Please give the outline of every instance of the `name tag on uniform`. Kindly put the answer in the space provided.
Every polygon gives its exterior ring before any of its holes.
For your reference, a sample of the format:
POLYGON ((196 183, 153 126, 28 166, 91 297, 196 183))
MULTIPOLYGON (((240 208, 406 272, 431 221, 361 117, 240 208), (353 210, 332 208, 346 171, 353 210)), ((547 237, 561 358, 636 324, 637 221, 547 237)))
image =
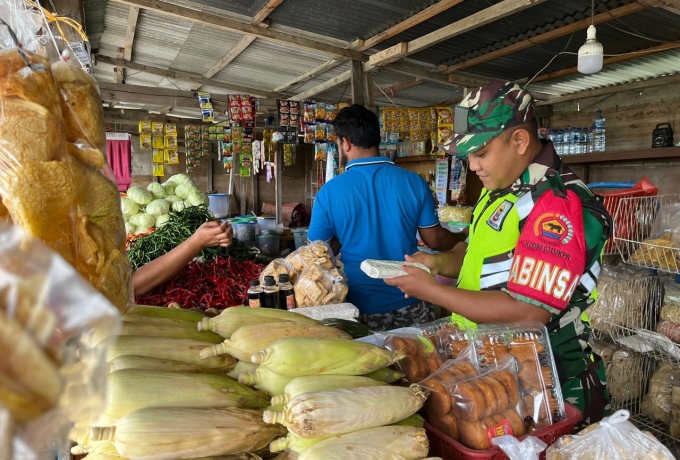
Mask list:
POLYGON ((487 221, 487 225, 496 231, 500 231, 503 223, 505 219, 510 212, 514 204, 508 200, 504 200, 498 207, 493 214, 487 221))

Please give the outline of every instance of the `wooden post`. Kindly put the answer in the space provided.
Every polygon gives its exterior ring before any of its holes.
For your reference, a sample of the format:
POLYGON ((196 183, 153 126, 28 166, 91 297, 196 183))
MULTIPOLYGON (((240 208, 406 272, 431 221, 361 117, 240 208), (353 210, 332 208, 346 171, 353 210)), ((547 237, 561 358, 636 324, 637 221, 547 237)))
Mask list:
POLYGON ((352 103, 357 104, 364 105, 365 101, 363 91, 363 70, 362 63, 353 59, 350 63, 350 72, 352 95, 352 103))
POLYGON ((373 97, 373 81, 371 73, 364 73, 364 89, 366 98, 365 101, 365 105, 370 111, 376 112, 376 109, 373 97))
POLYGON ((276 200, 276 219, 277 225, 282 223, 282 185, 283 180, 282 175, 283 149, 283 143, 277 143, 275 168, 276 174, 275 186, 276 192, 275 196, 276 200))
MULTIPOLYGON (((53 2, 48 2, 42 3, 43 7, 60 16, 66 16, 76 21, 82 25, 84 22, 84 13, 82 0, 53 0, 53 2), (57 11, 51 11, 53 4, 57 11)), ((68 48, 68 43, 83 42, 83 39, 77 31, 68 25, 62 22, 60 24, 63 35, 58 29, 55 23, 51 23, 50 27, 59 48, 54 54, 68 48)), ((50 59, 52 56, 52 44, 47 45, 50 59)))

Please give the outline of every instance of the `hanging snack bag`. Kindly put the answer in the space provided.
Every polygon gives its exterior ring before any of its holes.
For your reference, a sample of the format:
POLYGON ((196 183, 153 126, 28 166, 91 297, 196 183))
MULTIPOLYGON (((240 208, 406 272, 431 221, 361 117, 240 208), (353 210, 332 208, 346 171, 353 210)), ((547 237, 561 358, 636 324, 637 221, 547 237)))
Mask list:
POLYGON ((327 122, 332 123, 337 115, 338 111, 338 109, 337 104, 326 104, 326 118, 325 118, 327 122))
POLYGON ((152 138, 151 134, 140 134, 140 148, 145 150, 153 148, 152 147, 152 138))
POLYGON ((151 134, 152 132, 152 125, 151 121, 140 121, 138 125, 139 133, 142 134, 151 134))
POLYGON ((304 101, 304 123, 306 124, 311 123, 315 123, 316 117, 315 118, 316 113, 316 109, 315 105, 317 105, 312 101, 304 101))
POLYGON ((318 142, 322 142, 326 141, 326 123, 316 123, 315 136, 315 141, 318 142))
POLYGON ((152 122, 152 134, 155 136, 161 136, 161 138, 164 134, 164 124, 161 122, 152 122))
POLYGON ((308 123, 306 124, 305 125, 305 135, 304 139, 305 143, 315 143, 316 125, 313 123, 308 123))
POLYGON ((452 111, 450 107, 436 107, 437 115, 437 123, 440 125, 452 125, 454 121, 453 122, 453 118, 452 111))
POLYGON ((325 122, 326 120, 326 104, 317 102, 315 108, 315 118, 317 122, 325 122))

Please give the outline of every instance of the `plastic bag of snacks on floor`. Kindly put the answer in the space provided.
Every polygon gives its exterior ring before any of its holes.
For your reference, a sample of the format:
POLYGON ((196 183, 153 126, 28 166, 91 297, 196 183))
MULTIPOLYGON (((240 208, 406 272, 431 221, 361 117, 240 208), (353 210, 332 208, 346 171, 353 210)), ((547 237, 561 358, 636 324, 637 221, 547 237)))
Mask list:
POLYGON ((642 458, 650 460, 671 460, 675 458, 668 449, 664 446, 650 433, 641 431, 628 420, 630 413, 625 410, 621 410, 610 416, 590 426, 576 435, 562 437, 546 451, 546 460, 625 460, 637 458, 642 458))
POLYGON ((539 460, 540 455, 548 445, 536 437, 529 436, 522 441, 521 442, 514 437, 506 435, 495 438, 491 441, 493 445, 500 447, 503 452, 512 460, 539 460))
POLYGON ((88 427, 93 423, 105 401, 103 378, 106 372, 106 351, 118 329, 119 315, 113 306, 101 295, 93 290, 65 260, 37 239, 28 236, 17 226, 3 223, 0 227, 0 351, 0 365, 2 377, 0 383, 0 421, 0 440, 11 432, 15 443, 2 441, 2 449, 21 448, 21 452, 7 453, 1 458, 53 458, 52 442, 60 436, 71 426, 88 427))

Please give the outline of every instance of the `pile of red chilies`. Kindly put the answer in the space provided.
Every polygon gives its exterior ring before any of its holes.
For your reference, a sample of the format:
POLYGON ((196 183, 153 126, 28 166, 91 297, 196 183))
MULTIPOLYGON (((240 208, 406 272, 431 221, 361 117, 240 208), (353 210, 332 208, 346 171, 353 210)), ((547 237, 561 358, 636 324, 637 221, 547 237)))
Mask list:
POLYGON ((223 309, 228 307, 247 304, 247 292, 250 281, 257 279, 264 267, 257 263, 248 261, 240 262, 230 258, 219 257, 215 259, 202 262, 193 261, 186 267, 172 280, 156 288, 149 293, 135 298, 136 304, 145 305, 165 306, 172 302, 177 302, 185 308, 197 308, 206 309, 210 308, 223 309))

